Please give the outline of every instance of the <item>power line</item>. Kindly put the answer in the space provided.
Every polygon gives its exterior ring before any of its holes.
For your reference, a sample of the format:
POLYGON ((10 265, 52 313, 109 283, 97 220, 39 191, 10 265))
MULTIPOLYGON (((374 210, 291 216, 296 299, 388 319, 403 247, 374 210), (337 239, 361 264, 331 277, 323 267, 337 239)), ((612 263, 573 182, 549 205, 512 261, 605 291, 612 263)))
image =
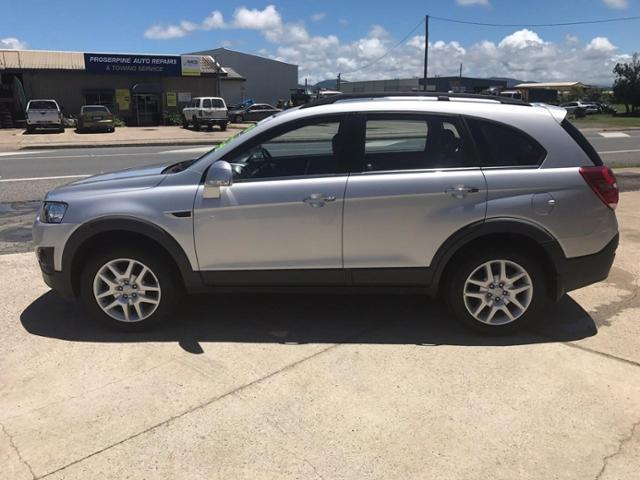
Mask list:
POLYGON ((596 24, 618 22, 640 20, 640 16, 620 17, 605 19, 580 21, 553 23, 541 23, 517 24, 487 23, 461 20, 443 17, 432 16, 429 18, 445 22, 480 26, 495 27, 551 27, 596 24))
POLYGON ((361 67, 345 72, 341 72, 344 74, 348 74, 363 70, 377 63, 386 57, 395 49, 405 42, 417 29, 425 23, 425 19, 423 17, 419 23, 415 26, 399 41, 386 51, 383 55, 369 63, 361 67))

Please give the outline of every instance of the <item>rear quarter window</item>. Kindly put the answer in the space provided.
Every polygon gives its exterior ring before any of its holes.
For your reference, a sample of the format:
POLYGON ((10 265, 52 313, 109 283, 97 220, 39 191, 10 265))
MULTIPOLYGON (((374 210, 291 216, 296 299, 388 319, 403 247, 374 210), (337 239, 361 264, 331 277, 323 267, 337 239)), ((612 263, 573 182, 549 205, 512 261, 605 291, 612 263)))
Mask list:
POLYGON ((476 119, 466 119, 479 153, 481 162, 483 167, 520 167, 539 166, 547 155, 543 147, 528 135, 518 129, 502 124, 476 119))
POLYGON ((566 119, 562 121, 561 125, 564 129, 580 147, 593 163, 594 165, 598 166, 602 166, 603 164, 602 160, 599 155, 594 148, 582 133, 569 121, 566 119))

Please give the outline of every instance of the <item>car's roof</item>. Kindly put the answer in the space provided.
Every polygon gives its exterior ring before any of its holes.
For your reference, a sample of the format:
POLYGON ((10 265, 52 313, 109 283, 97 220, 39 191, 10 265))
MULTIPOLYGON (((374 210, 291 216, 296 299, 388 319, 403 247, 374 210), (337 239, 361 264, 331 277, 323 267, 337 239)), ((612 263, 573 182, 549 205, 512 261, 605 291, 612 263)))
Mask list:
POLYGON ((91 104, 89 105, 84 105, 80 108, 91 107, 97 107, 108 108, 104 105, 91 104))

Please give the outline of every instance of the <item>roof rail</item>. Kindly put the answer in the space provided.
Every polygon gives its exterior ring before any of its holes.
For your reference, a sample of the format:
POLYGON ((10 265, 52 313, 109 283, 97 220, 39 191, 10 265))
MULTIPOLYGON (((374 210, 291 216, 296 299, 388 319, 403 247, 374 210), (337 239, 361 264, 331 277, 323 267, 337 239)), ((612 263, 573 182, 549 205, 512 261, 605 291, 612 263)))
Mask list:
POLYGON ((335 95, 315 100, 299 107, 301 108, 307 108, 324 105, 332 104, 342 100, 365 99, 383 98, 390 97, 435 97, 439 101, 446 101, 458 99, 468 99, 489 100, 498 102, 502 104, 529 106, 531 105, 521 100, 505 97, 490 95, 459 93, 427 92, 386 92, 382 93, 359 93, 335 95))

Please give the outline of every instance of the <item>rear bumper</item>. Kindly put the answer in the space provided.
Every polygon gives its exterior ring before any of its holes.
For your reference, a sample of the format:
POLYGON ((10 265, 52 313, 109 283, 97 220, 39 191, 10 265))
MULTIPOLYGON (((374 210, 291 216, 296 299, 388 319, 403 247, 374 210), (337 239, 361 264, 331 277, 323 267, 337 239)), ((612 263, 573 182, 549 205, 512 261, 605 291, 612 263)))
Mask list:
POLYGON ((615 258, 615 253, 617 249, 619 241, 619 234, 616 235, 602 250, 594 254, 585 256, 566 259, 559 264, 558 269, 558 275, 556 299, 561 298, 566 293, 601 281, 607 278, 615 258))

